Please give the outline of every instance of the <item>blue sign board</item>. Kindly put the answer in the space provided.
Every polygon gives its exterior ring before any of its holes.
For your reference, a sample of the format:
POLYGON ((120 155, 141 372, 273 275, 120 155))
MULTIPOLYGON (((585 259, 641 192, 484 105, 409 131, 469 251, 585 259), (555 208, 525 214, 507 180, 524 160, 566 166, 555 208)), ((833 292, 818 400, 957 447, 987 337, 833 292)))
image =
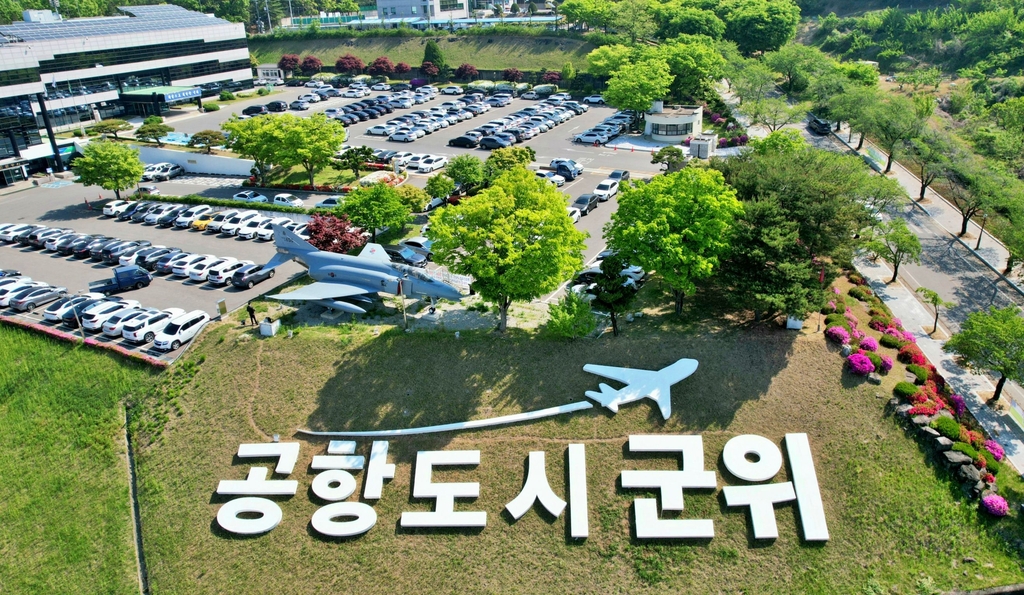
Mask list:
POLYGON ((200 88, 193 88, 164 94, 164 101, 168 102, 180 100, 200 97, 202 92, 200 88))

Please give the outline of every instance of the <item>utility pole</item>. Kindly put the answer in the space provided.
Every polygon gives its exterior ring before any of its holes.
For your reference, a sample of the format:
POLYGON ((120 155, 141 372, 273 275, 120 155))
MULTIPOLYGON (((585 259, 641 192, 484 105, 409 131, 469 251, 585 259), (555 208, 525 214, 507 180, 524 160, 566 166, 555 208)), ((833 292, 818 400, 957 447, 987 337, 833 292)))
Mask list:
POLYGON ((273 27, 270 13, 269 8, 269 0, 265 0, 265 10, 267 15, 268 23, 268 32, 271 33, 273 32, 273 27))

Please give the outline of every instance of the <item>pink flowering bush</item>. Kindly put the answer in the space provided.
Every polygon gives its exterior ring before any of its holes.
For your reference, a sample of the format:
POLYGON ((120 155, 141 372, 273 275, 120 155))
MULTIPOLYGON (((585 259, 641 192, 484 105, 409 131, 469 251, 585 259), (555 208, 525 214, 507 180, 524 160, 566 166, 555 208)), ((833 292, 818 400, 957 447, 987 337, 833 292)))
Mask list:
POLYGON ((913 334, 909 331, 904 331, 902 332, 902 336, 901 338, 905 341, 912 343, 916 343, 916 340, 913 334))
POLYGON ((838 287, 833 287, 832 289, 834 294, 836 295, 840 295, 841 293, 838 287))
POLYGON ((848 344, 850 341, 850 335, 842 326, 834 326, 826 329, 825 334, 826 338, 829 340, 839 344, 848 344))
POLYGON ((878 371, 883 374, 887 374, 891 370, 893 366, 893 362, 892 358, 886 355, 880 355, 881 365, 878 371))
POLYGON ((844 314, 844 315, 851 327, 855 329, 859 321, 855 314, 848 308, 844 314))
POLYGON ((859 330, 854 329, 852 332, 852 338, 859 341, 865 337, 865 333, 859 330))
POLYGON ((966 410, 966 404, 964 399, 961 395, 957 394, 953 394, 949 397, 949 401, 952 409, 956 416, 959 417, 963 416, 966 410))
POLYGON ((869 336, 862 339, 860 343, 859 347, 867 351, 877 351, 879 347, 878 341, 872 337, 869 336))
POLYGON ((856 375, 865 376, 875 371, 875 366, 868 357, 859 353, 853 353, 847 357, 847 361, 850 371, 856 375))
POLYGON ((991 453, 993 457, 996 461, 1000 461, 1004 459, 1005 454, 1004 450, 1001 445, 993 440, 986 440, 983 445, 986 450, 991 453))
POLYGON ((991 494, 982 498, 981 502, 981 506, 983 510, 993 516, 1000 517, 1006 516, 1009 511, 1008 503, 1003 497, 996 494, 991 494))

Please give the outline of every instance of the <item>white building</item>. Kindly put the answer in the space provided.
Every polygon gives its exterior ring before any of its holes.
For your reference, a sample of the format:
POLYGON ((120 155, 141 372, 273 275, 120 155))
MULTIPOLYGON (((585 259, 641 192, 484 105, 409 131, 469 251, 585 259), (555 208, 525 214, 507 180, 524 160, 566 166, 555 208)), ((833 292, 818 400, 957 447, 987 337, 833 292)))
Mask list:
POLYGON ((686 138, 702 131, 703 107, 698 105, 686 105, 666 106, 660 101, 655 101, 650 112, 645 117, 646 125, 644 135, 652 140, 677 144, 681 143, 686 138))
POLYGON ((470 3, 474 0, 377 0, 377 7, 378 17, 383 20, 399 18, 415 18, 428 20, 432 23, 442 24, 454 19, 469 18, 470 3))

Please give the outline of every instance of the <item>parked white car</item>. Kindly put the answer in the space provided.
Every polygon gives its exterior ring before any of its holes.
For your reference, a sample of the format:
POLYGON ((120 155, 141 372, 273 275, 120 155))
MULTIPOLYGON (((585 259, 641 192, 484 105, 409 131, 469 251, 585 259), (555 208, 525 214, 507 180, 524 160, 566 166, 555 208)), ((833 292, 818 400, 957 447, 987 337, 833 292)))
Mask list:
POLYGON ((199 218, 202 215, 212 211, 212 207, 205 205, 198 205, 193 207, 192 207, 181 213, 174 223, 175 227, 184 228, 189 228, 193 222, 199 218))
POLYGON ((260 215, 255 211, 242 211, 230 219, 222 223, 220 227, 220 233, 224 235, 236 235, 242 226, 252 219, 260 215))
POLYGON ((569 216, 574 223, 580 222, 581 215, 580 210, 576 208, 572 207, 567 207, 567 211, 569 216))
POLYGON ((176 277, 188 277, 191 271, 197 267, 215 261, 218 257, 208 254, 204 255, 193 255, 189 258, 176 262, 172 269, 172 275, 176 277))
POLYGON ((256 237, 256 233, 258 229, 264 222, 270 219, 267 217, 258 216, 250 219, 240 226, 235 234, 238 237, 242 239, 252 239, 256 237))
POLYGON ((167 309, 135 318, 124 325, 121 335, 125 340, 137 344, 144 344, 153 341, 158 333, 173 319, 185 313, 184 309, 176 308, 167 309))
POLYGON ((371 89, 377 91, 387 91, 391 90, 391 86, 387 83, 382 82, 371 85, 371 89))
POLYGON ((416 140, 417 136, 414 132, 409 130, 392 133, 388 138, 388 140, 396 142, 412 142, 416 140))
POLYGON ((592 95, 583 98, 583 103, 592 104, 598 104, 602 105, 606 102, 602 95, 592 95))
POLYGON ((285 225, 292 222, 291 218, 283 217, 267 218, 257 229, 255 238, 262 241, 272 241, 274 238, 274 225, 285 225))
POLYGON ((9 284, 0 288, 0 307, 8 307, 17 294, 26 289, 42 287, 48 287, 47 283, 39 281, 33 281, 30 280, 22 282, 9 284))
POLYGON ((257 192, 250 190, 245 190, 233 195, 233 199, 248 202, 267 202, 267 198, 257 192))
POLYGON ((182 205, 174 204, 167 204, 165 205, 161 205, 147 213, 144 219, 144 224, 151 225, 155 225, 159 219, 170 211, 182 205))
POLYGON ((206 231, 215 232, 220 232, 223 224, 244 211, 232 209, 218 213, 206 227, 206 231))
POLYGON ((93 306, 82 312, 80 319, 83 329, 91 331, 100 331, 104 323, 115 315, 126 310, 134 310, 138 309, 140 305, 138 301, 132 300, 123 300, 115 302, 102 302, 93 306))
POLYGON ((207 283, 215 285, 223 285, 229 282, 234 272, 246 265, 254 264, 253 261, 245 260, 237 261, 211 266, 207 273, 207 283))
POLYGON ((122 213, 130 207, 136 201, 118 200, 114 200, 104 206, 102 215, 110 217, 116 216, 122 213))
POLYGON ((565 178, 551 171, 537 171, 535 175, 539 178, 545 179, 559 187, 563 186, 565 182, 565 178))
POLYGON ((376 125, 371 127, 367 130, 367 134, 371 135, 384 136, 389 136, 397 131, 397 126, 386 124, 382 125, 376 125))
POLYGON ((617 180, 611 179, 610 178, 604 180, 599 183, 593 192, 593 194, 597 195, 600 201, 604 202, 617 195, 619 184, 617 180))
POLYGON ((292 194, 282 193, 274 196, 272 204, 280 206, 303 207, 303 201, 292 194))
POLYGON ((147 309, 129 310, 125 310, 113 316, 103 323, 102 328, 102 333, 107 336, 114 338, 121 337, 123 329, 125 324, 130 322, 159 312, 160 311, 152 307, 147 309))
POLYGON ((184 343, 194 338, 206 323, 210 320, 210 316, 202 310, 196 310, 180 315, 169 322, 154 338, 154 347, 159 350, 166 351, 175 351, 184 343))
POLYGON ((445 167, 448 163, 448 158, 441 156, 432 156, 434 157, 429 157, 420 161, 419 170, 422 173, 429 173, 445 167))
POLYGON ((188 269, 188 275, 191 280, 197 282, 203 282, 207 280, 209 272, 215 268, 232 263, 237 262, 237 259, 230 257, 222 257, 212 260, 208 260, 192 266, 188 269))
POLYGON ((43 312, 43 318, 48 321, 59 323, 64 315, 83 302, 93 299, 102 299, 104 296, 98 293, 86 293, 83 294, 67 296, 49 305, 43 312))

